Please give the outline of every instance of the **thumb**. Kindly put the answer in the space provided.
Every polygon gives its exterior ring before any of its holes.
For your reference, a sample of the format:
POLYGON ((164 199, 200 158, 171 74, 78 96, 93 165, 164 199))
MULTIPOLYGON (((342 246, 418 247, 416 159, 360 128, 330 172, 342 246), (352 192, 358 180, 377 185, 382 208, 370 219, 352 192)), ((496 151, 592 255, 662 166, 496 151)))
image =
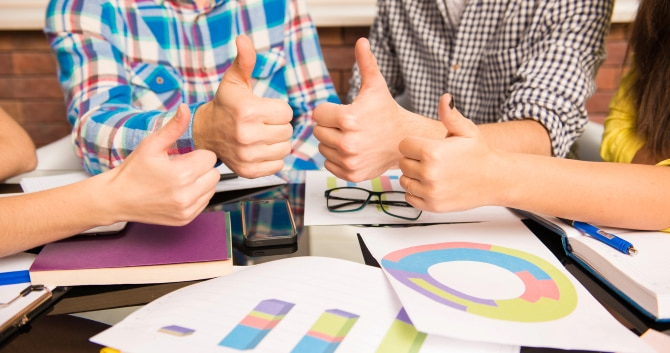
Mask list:
POLYGON ((445 94, 441 97, 438 109, 438 114, 447 131, 447 137, 452 136, 473 137, 478 133, 478 129, 472 121, 462 116, 454 106, 453 97, 449 94, 445 94))
POLYGON ((239 35, 236 39, 237 55, 233 63, 223 76, 223 81, 227 81, 228 83, 242 85, 251 88, 251 77, 256 61, 256 51, 250 39, 244 35, 239 35))
POLYGON ((149 136, 146 140, 152 141, 146 143, 148 149, 155 153, 167 153, 168 149, 174 144, 179 137, 183 135, 190 123, 190 119, 191 115, 190 110, 185 104, 180 104, 174 117, 164 126, 159 131, 149 136))
POLYGON ((361 80, 361 91, 368 89, 375 90, 382 87, 387 90, 386 82, 378 67, 376 59, 371 51, 369 41, 365 38, 361 38, 356 42, 355 51, 356 61, 360 70, 361 80))

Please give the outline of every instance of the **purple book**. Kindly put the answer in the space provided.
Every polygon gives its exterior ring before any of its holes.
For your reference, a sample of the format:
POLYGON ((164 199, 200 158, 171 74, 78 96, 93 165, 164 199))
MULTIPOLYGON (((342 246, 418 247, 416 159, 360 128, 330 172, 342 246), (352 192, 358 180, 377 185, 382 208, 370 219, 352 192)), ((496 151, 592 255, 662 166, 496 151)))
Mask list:
POLYGON ((229 213, 221 211, 216 212, 204 212, 187 225, 178 227, 154 225, 130 222, 124 231, 119 234, 72 238, 46 245, 38 255, 30 269, 31 283, 63 286, 72 285, 147 283, 171 282, 210 278, 232 272, 232 256, 229 213))

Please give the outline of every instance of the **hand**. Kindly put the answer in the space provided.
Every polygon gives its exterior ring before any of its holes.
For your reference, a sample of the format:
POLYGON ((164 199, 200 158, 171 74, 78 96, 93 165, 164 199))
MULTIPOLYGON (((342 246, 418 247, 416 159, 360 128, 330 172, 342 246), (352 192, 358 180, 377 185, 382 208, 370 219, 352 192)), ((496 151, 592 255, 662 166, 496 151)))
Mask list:
POLYGON ((252 178, 269 175, 280 171, 284 166, 283 158, 291 153, 291 139, 293 132, 291 122, 293 113, 288 103, 280 99, 261 98, 254 95, 251 85, 251 74, 255 65, 256 53, 250 40, 243 35, 236 38, 238 54, 234 62, 224 75, 213 100, 203 105, 198 109, 194 120, 193 133, 196 148, 214 151, 221 161, 241 177, 252 178))
POLYGON ((499 176, 497 166, 502 165, 499 153, 491 148, 481 136, 478 127, 471 121, 465 118, 454 108, 450 107, 452 96, 446 93, 441 99, 438 110, 440 119, 449 132, 445 139, 439 140, 414 137, 409 137, 400 142, 399 149, 403 157, 398 164, 403 173, 400 179, 401 186, 407 190, 406 201, 419 209, 432 212, 462 211, 484 205, 495 204, 495 197, 497 193, 496 180, 499 176))
POLYGON ((355 182, 370 179, 380 175, 391 167, 396 166, 401 156, 398 151, 398 143, 405 137, 408 112, 398 105, 391 95, 384 79, 378 68, 376 60, 370 50, 369 42, 364 38, 357 41, 355 50, 357 63, 360 69, 362 82, 359 94, 350 105, 340 105, 329 103, 320 104, 314 111, 314 118, 317 124, 314 130, 314 136, 320 141, 319 150, 326 159, 324 167, 340 178, 355 182))
POLYGON ((145 138, 120 166, 100 175, 111 174, 109 187, 104 189, 110 193, 102 199, 110 203, 110 212, 119 215, 119 220, 168 225, 183 225, 188 223, 204 209, 215 192, 215 186, 219 180, 219 173, 214 167, 217 158, 213 152, 205 150, 197 150, 187 154, 172 157, 168 155, 168 149, 183 134, 190 122, 190 111, 186 105, 180 105, 174 118, 157 132, 145 138))

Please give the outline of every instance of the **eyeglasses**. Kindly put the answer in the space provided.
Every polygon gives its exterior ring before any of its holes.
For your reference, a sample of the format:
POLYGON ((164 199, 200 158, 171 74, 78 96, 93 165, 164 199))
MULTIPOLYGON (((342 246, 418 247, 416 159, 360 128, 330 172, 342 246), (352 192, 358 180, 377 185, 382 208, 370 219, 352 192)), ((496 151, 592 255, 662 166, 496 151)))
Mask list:
POLYGON ((415 220, 419 218, 422 212, 405 201, 405 193, 398 191, 386 191, 376 192, 356 187, 341 187, 326 190, 325 195, 327 202, 327 207, 330 212, 354 212, 362 209, 369 204, 375 204, 380 206, 383 212, 391 216, 408 220, 415 220), (377 200, 371 200, 374 195, 377 200))

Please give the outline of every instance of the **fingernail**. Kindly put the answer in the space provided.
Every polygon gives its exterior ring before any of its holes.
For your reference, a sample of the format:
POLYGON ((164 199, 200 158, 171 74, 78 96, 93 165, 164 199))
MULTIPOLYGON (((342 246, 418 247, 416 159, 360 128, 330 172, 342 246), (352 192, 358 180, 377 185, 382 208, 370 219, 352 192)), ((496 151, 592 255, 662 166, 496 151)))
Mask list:
POLYGON ((454 99, 452 95, 450 101, 449 105, 450 109, 452 109, 453 110, 455 106, 454 99))

